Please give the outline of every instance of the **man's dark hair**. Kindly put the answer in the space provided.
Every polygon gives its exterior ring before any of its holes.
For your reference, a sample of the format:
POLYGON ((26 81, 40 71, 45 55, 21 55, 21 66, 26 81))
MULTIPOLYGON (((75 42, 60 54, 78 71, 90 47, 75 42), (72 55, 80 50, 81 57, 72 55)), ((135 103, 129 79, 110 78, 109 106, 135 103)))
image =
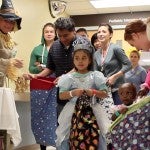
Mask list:
POLYGON ((79 28, 76 32, 76 33, 81 32, 85 32, 87 35, 87 30, 84 28, 79 28))
POLYGON ((75 31, 75 24, 72 18, 61 17, 57 19, 54 24, 56 29, 57 31, 57 29, 62 30, 67 29, 65 30, 71 31, 75 31))

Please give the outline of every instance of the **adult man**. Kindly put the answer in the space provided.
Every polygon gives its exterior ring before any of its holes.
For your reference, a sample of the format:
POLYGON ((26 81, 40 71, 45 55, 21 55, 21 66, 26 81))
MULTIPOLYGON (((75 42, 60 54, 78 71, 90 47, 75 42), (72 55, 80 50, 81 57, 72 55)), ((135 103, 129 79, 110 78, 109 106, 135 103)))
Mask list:
MULTIPOLYGON (((34 76, 37 77, 45 77, 50 74, 55 73, 57 78, 55 81, 57 85, 58 76, 59 77, 62 75, 67 73, 72 70, 74 66, 73 67, 72 53, 74 49, 73 45, 72 45, 76 38, 77 38, 76 35, 75 29, 75 25, 74 21, 70 18, 61 17, 56 20, 54 24, 55 24, 56 31, 58 38, 59 39, 55 41, 49 51, 48 57, 47 64, 46 68, 40 73, 34 76)), ((68 100, 63 101, 58 99, 57 97, 58 108, 57 106, 57 110, 58 116, 66 103, 67 101, 68 100)))

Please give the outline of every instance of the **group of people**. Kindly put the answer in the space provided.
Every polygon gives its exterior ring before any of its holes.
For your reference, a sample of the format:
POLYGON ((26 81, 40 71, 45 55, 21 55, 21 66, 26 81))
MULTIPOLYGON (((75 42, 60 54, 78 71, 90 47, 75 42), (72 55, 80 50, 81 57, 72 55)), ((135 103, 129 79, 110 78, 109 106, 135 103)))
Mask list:
MULTIPOLYGON (((57 96, 57 110, 58 126, 56 130, 56 146, 58 150, 94 149, 103 150, 107 149, 107 141, 106 134, 111 121, 107 113, 101 103, 103 101, 112 100, 112 104, 120 106, 123 102, 126 105, 130 105, 136 100, 137 92, 140 97, 148 94, 150 87, 150 71, 147 73, 138 63, 140 57, 138 51, 132 51, 130 55, 130 61, 122 48, 115 44, 111 43, 111 39, 113 35, 113 29, 109 24, 103 23, 99 25, 97 33, 93 35, 90 43, 87 34, 83 36, 76 33, 74 21, 70 18, 64 17, 60 17, 54 23, 48 23, 43 26, 42 33, 41 44, 35 47, 31 53, 29 68, 30 73, 24 74, 24 78, 32 80, 34 78, 55 77, 54 83, 57 87, 56 98, 57 96), (97 49, 93 46, 96 39, 100 42, 100 46, 97 49), (136 75, 137 79, 133 79, 131 78, 136 75)), ((18 68, 23 67, 23 61, 13 57, 15 53, 14 49, 15 43, 10 39, 9 32, 20 29, 21 18, 13 12, 8 13, 3 10, 3 5, 6 3, 2 3, 0 17, 0 32, 1 36, 0 55, 0 71, 7 75, 7 71, 8 67, 11 63, 18 68), (10 40, 5 41, 6 37, 10 40)), ((136 20, 128 24, 125 29, 124 39, 132 46, 136 47, 137 50, 142 50, 149 51, 150 47, 150 40, 146 32, 149 28, 148 26, 149 22, 147 24, 140 20, 136 20)), ((128 111, 125 106, 117 110, 112 116, 112 120, 116 120, 119 115, 128 111)), ((43 142, 37 144, 40 144, 41 150, 46 150, 47 144, 43 142)))
MULTIPOLYGON (((105 138, 106 130, 111 123, 110 118, 106 117, 107 115, 99 101, 107 101, 107 98, 112 96, 113 103, 118 106, 125 102, 125 105, 131 105, 136 99, 137 91, 141 92, 142 90, 140 84, 144 83, 147 74, 145 69, 139 66, 138 62, 140 58, 139 52, 136 50, 131 52, 129 60, 124 51, 124 50, 115 44, 111 43, 111 39, 113 35, 113 30, 111 26, 105 23, 99 25, 98 32, 96 35, 101 44, 100 48, 95 52, 94 48, 87 37, 87 35, 82 35, 76 34, 74 21, 70 18, 65 18, 61 17, 56 20, 54 24, 58 39, 54 41, 48 52, 46 67, 40 68, 39 73, 30 72, 35 74, 24 74, 29 79, 49 76, 50 74, 55 73, 56 80, 54 82, 58 87, 57 103, 58 125, 56 132, 57 137, 56 142, 57 148, 61 150, 81 148, 86 149, 92 148, 95 149, 107 149, 107 146, 105 138), (138 83, 131 77, 138 73, 137 79, 139 77, 138 83), (100 132, 94 132, 94 126, 96 126, 97 131, 102 131, 100 132), (91 135, 91 129, 92 127, 94 136, 91 135), (122 98, 127 97, 127 102, 122 98), (124 84, 124 82, 131 82, 129 83, 124 84), (109 89, 111 89, 111 96, 109 90, 109 89), (85 103, 82 101, 85 100, 85 103)), ((122 113, 126 113, 127 109, 124 107, 112 116, 113 120, 122 113)), ((33 65, 39 69, 39 61, 42 65, 42 54, 38 62, 37 58, 34 64, 32 61, 33 65)), ((139 50, 146 50, 141 47, 139 48, 134 45, 139 50)), ((125 34, 125 36, 129 25, 127 25, 125 34)), ((131 45, 130 41, 125 38, 131 45)), ((146 23, 145 25, 145 33, 146 31, 146 23)))

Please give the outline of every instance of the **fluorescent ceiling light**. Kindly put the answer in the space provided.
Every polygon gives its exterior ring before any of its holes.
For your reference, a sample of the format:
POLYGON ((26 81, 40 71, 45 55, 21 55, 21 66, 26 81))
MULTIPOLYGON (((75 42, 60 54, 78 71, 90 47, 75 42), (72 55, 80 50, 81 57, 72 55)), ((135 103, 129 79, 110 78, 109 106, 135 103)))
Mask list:
POLYGON ((150 5, 150 0, 90 0, 90 3, 96 8, 105 8, 118 7, 122 7, 137 6, 150 5))

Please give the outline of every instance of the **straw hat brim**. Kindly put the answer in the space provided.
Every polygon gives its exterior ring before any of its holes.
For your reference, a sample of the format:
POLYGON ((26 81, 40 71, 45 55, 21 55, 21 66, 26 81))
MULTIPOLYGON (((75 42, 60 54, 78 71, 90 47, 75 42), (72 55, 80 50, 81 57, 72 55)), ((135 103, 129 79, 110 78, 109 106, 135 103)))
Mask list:
POLYGON ((18 30, 21 29, 20 23, 21 25, 22 18, 13 13, 5 13, 7 14, 0 13, 0 16, 4 18, 5 19, 12 21, 16 21, 17 24, 17 28, 18 30))
POLYGON ((22 18, 13 13, 5 13, 7 14, 0 13, 0 16, 9 20, 13 20, 11 21, 15 20, 13 21, 18 20, 22 18))

